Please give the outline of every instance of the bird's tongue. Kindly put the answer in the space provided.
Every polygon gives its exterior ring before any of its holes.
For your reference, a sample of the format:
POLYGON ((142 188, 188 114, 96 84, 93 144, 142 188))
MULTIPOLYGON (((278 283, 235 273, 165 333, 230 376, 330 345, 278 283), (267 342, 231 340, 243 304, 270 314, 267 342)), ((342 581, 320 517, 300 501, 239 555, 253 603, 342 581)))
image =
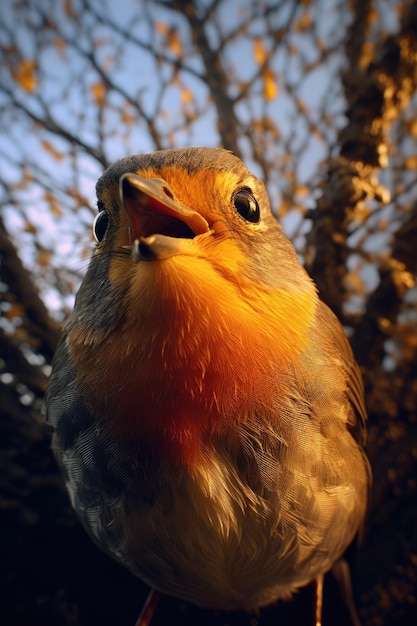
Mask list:
POLYGON ((176 201, 167 184, 161 179, 145 179, 130 173, 122 175, 120 182, 120 196, 129 218, 129 222, 132 238, 147 237, 158 232, 167 236, 190 238, 209 231, 208 222, 197 212, 176 201))

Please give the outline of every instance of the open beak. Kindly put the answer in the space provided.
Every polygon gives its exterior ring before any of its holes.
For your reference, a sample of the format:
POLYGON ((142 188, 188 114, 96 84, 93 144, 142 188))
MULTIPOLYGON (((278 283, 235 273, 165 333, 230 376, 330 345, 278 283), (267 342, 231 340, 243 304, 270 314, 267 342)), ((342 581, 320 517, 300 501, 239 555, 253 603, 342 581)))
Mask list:
POLYGON ((147 260, 167 258, 185 251, 196 236, 209 232, 209 226, 206 220, 197 212, 176 200, 173 193, 166 182, 160 178, 146 179, 132 173, 126 173, 120 177, 120 196, 129 220, 130 236, 133 241, 133 258, 147 260))

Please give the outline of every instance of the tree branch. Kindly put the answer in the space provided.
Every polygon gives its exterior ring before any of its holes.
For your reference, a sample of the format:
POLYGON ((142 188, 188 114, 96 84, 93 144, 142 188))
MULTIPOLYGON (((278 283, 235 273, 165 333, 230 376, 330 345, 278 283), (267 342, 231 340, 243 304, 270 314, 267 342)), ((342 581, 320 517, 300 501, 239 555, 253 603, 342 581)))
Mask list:
POLYGON ((18 255, 15 247, 10 240, 3 223, 0 218, 0 243, 1 267, 1 280, 9 287, 9 292, 14 294, 15 301, 20 303, 24 320, 24 326, 32 341, 32 346, 42 354, 48 363, 52 358, 60 335, 60 325, 51 318, 45 305, 41 299, 37 290, 27 270, 23 265, 18 255))
MULTIPOLYGON (((340 156, 329 161, 327 178, 322 195, 310 216, 313 222, 311 231, 307 239, 307 267, 319 286, 321 296, 343 321, 343 303, 346 298, 345 280, 347 269, 349 225, 357 205, 368 200, 376 200, 382 203, 389 202, 389 194, 376 178, 376 169, 387 165, 387 139, 389 130, 417 88, 417 40, 415 36, 417 25, 417 11, 415 1, 403 16, 401 32, 388 38, 382 48, 379 58, 367 67, 363 67, 361 52, 370 19, 371 3, 355 2, 356 11, 355 18, 346 40, 347 54, 354 66, 348 68, 346 72, 344 84, 348 105, 346 115, 349 121, 339 136, 340 156)), ((395 286, 393 282, 388 293, 395 286)), ((382 269, 384 276, 387 269, 382 269)))
POLYGON ((41 127, 55 135, 66 140, 73 145, 76 145, 93 158, 105 169, 108 165, 107 160, 102 152, 84 142, 79 136, 74 134, 62 126, 52 119, 49 113, 45 111, 45 117, 40 117, 22 102, 16 98, 15 94, 8 88, 3 85, 1 89, 10 99, 10 101, 15 108, 20 110, 30 119, 41 127))

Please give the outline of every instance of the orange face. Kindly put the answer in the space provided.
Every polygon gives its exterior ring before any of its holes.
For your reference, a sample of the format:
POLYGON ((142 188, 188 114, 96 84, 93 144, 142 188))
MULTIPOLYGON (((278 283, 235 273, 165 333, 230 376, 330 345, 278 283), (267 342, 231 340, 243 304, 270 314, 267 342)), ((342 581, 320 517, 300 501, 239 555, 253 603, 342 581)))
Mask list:
POLYGON ((313 286, 299 265, 293 252, 281 256, 281 248, 287 244, 269 211, 263 186, 246 171, 206 169, 193 172, 171 166, 156 170, 148 168, 121 177, 119 198, 114 184, 105 190, 99 201, 108 213, 108 227, 99 244, 93 262, 106 264, 105 285, 114 296, 113 326, 102 329, 73 322, 69 335, 69 345, 83 391, 98 417, 117 423, 117 436, 147 436, 152 440, 168 439, 170 451, 181 450, 182 461, 189 462, 197 454, 204 440, 218 430, 224 432, 233 421, 272 411, 281 392, 282 373, 296 361, 306 342, 316 307, 316 294, 313 286), (90 381, 91 368, 99 369, 99 374, 90 381), (246 220, 237 210, 249 212, 246 220))

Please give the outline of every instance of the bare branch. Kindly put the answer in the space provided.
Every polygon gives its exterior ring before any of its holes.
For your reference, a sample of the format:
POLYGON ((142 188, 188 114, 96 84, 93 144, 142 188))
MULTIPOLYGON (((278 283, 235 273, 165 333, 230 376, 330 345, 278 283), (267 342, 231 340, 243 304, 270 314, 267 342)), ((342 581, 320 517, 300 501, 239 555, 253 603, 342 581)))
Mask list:
POLYGON ((14 296, 15 301, 21 304, 21 314, 24 318, 24 324, 27 334, 27 341, 48 360, 52 359, 60 334, 60 326, 50 316, 47 309, 30 277, 28 272, 22 263, 15 247, 11 242, 2 221, 0 219, 0 252, 2 260, 1 267, 1 279, 8 287, 10 291, 14 296))

